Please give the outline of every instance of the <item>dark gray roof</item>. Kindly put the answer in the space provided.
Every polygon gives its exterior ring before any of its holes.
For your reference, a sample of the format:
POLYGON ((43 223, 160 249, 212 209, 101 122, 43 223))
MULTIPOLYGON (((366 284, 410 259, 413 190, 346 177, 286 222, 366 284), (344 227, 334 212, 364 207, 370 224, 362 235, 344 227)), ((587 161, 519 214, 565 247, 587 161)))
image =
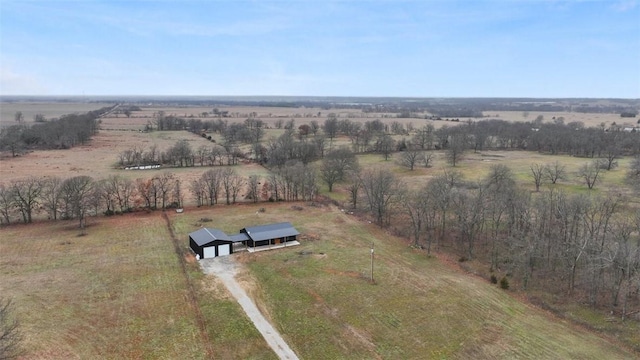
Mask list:
POLYGON ((231 241, 233 240, 226 234, 220 230, 211 228, 202 228, 198 230, 189 234, 190 237, 195 241, 198 246, 202 246, 207 244, 216 240, 231 241))
POLYGON ((282 222, 284 223, 279 223, 264 225, 249 227, 243 229, 249 236, 252 240, 257 241, 263 240, 280 238, 290 236, 299 235, 300 233, 293 227, 291 223, 287 222, 282 222))
POLYGON ((240 233, 238 234, 230 235, 231 241, 235 242, 239 242, 249 240, 249 237, 244 233, 240 233))

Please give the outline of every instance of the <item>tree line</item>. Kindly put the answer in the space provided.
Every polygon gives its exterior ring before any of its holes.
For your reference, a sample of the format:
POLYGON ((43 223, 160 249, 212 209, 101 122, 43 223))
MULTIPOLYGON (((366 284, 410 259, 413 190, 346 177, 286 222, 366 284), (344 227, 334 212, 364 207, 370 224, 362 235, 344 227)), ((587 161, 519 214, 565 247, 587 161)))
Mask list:
MULTIPOLYGON (((387 160, 394 151, 414 151, 411 157, 415 159, 416 151, 435 150, 446 150, 448 162, 454 166, 463 158, 465 151, 502 150, 525 150, 592 158, 607 158, 607 170, 616 165, 614 161, 622 156, 640 153, 639 133, 623 131, 621 126, 614 124, 607 128, 604 124, 598 127, 586 127, 580 122, 565 123, 561 117, 545 122, 543 116, 539 116, 532 122, 511 122, 495 119, 491 119, 451 126, 446 126, 436 129, 431 121, 417 128, 411 123, 405 125, 396 121, 387 123, 377 119, 364 122, 354 121, 348 118, 338 118, 335 113, 330 113, 322 125, 315 120, 296 128, 294 119, 278 125, 278 129, 284 125, 285 133, 278 138, 263 142, 266 126, 262 120, 249 117, 242 123, 230 124, 222 119, 206 121, 199 119, 180 120, 177 127, 166 125, 158 125, 158 129, 185 129, 214 141, 208 133, 219 133, 222 137, 221 145, 230 154, 236 153, 240 144, 250 144, 252 158, 261 163, 280 164, 291 159, 298 159, 306 163, 323 157, 326 149, 331 149, 335 139, 342 135, 350 140, 352 152, 359 153, 371 152, 382 154, 387 160), (401 136, 400 140, 394 139, 394 135, 401 136)), ((158 115, 157 119, 173 124, 176 118, 158 115)), ((410 168, 417 162, 409 158, 410 168)), ((428 167, 430 159, 425 159, 428 167)), ((419 155, 418 160, 424 160, 419 155)))
POLYGON ((2 129, 0 132, 0 150, 11 152, 12 156, 16 156, 28 149, 65 149, 73 147, 80 144, 85 144, 94 135, 98 132, 98 124, 100 116, 110 111, 114 107, 105 107, 100 109, 82 114, 74 114, 64 115, 57 119, 45 120, 44 119, 30 126, 22 124, 13 125, 2 129))
POLYGON ((89 176, 77 176, 64 179, 57 177, 43 178, 31 177, 12 181, 7 184, 0 184, 0 223, 7 224, 18 221, 30 224, 37 215, 42 215, 51 220, 78 220, 80 228, 84 228, 86 216, 123 214, 140 209, 156 210, 182 207, 186 196, 192 196, 197 206, 210 206, 218 204, 219 199, 224 199, 226 204, 233 204, 239 201, 288 201, 313 200, 318 193, 316 169, 296 161, 292 161, 281 167, 265 178, 256 175, 247 177, 239 175, 235 168, 229 167, 210 169, 189 183, 184 185, 172 172, 165 171, 150 178, 140 178, 132 180, 119 175, 112 175, 104 179, 95 179, 89 176))
POLYGON ((157 146, 153 145, 147 148, 142 146, 137 146, 121 151, 118 155, 118 165, 122 167, 135 167, 160 164, 175 167, 212 166, 236 165, 240 159, 246 157, 237 146, 225 146, 216 144, 210 145, 201 145, 197 149, 193 149, 187 140, 180 140, 164 152, 158 150, 157 146))
MULTIPOLYGON (((638 306, 640 299, 640 213, 627 198, 617 193, 603 195, 585 194, 570 194, 552 187, 534 194, 517 185, 513 173, 505 165, 494 165, 486 177, 478 181, 467 181, 456 170, 446 170, 417 190, 410 190, 388 170, 370 169, 354 175, 347 188, 351 194, 351 206, 369 211, 376 223, 383 226, 392 225, 396 230, 412 239, 414 246, 424 248, 428 254, 435 248, 447 248, 457 253, 462 261, 477 259, 489 265, 491 272, 507 274, 509 279, 517 279, 524 289, 535 288, 566 294, 577 300, 585 301, 595 307, 605 305, 619 312, 624 320, 638 306)), ((629 182, 637 180, 640 173, 640 157, 628 172, 629 182)))

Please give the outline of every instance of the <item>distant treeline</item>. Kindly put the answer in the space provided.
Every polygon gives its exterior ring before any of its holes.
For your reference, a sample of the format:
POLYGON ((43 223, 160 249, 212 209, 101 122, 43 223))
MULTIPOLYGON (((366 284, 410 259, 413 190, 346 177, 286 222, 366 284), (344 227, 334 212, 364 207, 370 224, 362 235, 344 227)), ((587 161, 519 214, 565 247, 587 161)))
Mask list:
POLYGON ((0 131, 0 149, 6 151, 10 151, 14 157, 27 149, 63 149, 70 148, 77 145, 86 143, 98 130, 98 121, 99 117, 113 109, 113 107, 104 107, 100 109, 82 114, 74 114, 64 115, 59 118, 46 121, 42 121, 29 126, 22 124, 13 125, 5 128, 0 131))
POLYGON ((456 126, 444 126, 435 130, 434 120, 421 120, 422 126, 378 119, 362 122, 330 114, 322 124, 314 120, 308 125, 296 126, 295 120, 279 121, 275 126, 287 130, 280 137, 263 142, 266 125, 261 119, 247 118, 244 123, 229 123, 223 119, 205 120, 191 118, 187 120, 171 116, 157 118, 156 128, 167 130, 187 130, 215 142, 209 134, 216 133, 222 135, 222 142, 212 148, 201 148, 195 151, 184 144, 175 147, 161 155, 143 162, 144 156, 121 156, 120 165, 147 165, 158 162, 178 166, 193 166, 197 163, 215 165, 224 157, 232 156, 234 164, 237 157, 244 157, 238 150, 238 144, 249 144, 254 159, 262 163, 279 166, 289 160, 299 160, 306 163, 323 157, 326 149, 335 137, 342 136, 349 138, 353 152, 360 153, 370 152, 388 154, 395 151, 415 150, 454 150, 458 152, 490 150, 530 150, 555 155, 562 154, 592 158, 608 158, 611 165, 619 156, 640 154, 640 134, 635 128, 628 132, 621 126, 614 123, 609 126, 586 127, 580 122, 566 123, 561 116, 546 122, 541 115, 529 122, 513 122, 497 119, 487 119, 479 121, 468 121, 456 126), (390 134, 407 137, 400 140, 393 139, 390 134), (192 160, 182 162, 180 158, 192 160))
POLYGON ((157 96, 153 97, 143 96, 78 97, 74 98, 0 96, 0 101, 23 102, 34 101, 75 102, 115 102, 140 106, 155 105, 175 107, 198 106, 207 107, 242 106, 296 108, 347 109, 359 109, 365 112, 385 112, 390 113, 413 112, 424 112, 443 117, 477 117, 480 112, 512 111, 535 112, 625 113, 637 114, 640 109, 640 100, 636 99, 555 98, 411 98, 389 97, 341 97, 249 96, 245 97, 221 96, 217 97, 195 96, 157 96))

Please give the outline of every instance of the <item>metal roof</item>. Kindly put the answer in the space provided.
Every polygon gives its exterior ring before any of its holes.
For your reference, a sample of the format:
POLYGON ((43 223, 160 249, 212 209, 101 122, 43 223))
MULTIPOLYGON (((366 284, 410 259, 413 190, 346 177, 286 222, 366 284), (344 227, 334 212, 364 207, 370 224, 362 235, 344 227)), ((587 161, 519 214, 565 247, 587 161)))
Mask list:
POLYGON ((294 228, 290 222, 282 222, 284 223, 279 223, 264 225, 249 227, 243 229, 248 235, 252 240, 257 241, 263 240, 280 238, 290 236, 299 235, 300 233, 294 228))
POLYGON ((228 241, 232 241, 231 237, 226 234, 220 230, 211 228, 202 228, 198 230, 189 234, 189 235, 194 241, 198 246, 202 246, 212 242, 216 240, 228 241))
POLYGON ((230 235, 230 237, 231 241, 235 242, 239 242, 249 240, 249 237, 244 233, 240 233, 238 234, 230 235))

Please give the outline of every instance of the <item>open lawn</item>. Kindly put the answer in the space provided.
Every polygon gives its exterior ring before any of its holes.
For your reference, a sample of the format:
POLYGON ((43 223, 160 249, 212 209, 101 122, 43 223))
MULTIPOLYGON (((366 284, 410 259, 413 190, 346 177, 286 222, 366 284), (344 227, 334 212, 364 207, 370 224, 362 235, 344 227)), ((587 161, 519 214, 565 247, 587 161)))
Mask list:
POLYGON ((459 271, 435 258, 425 258, 424 253, 412 250, 406 242, 340 211, 332 206, 304 206, 301 211, 288 204, 269 205, 264 213, 255 210, 265 205, 247 206, 221 206, 173 215, 176 234, 182 237, 200 226, 216 227, 228 232, 235 232, 242 227, 278 221, 290 221, 304 234, 300 246, 269 252, 233 254, 248 268, 240 277, 255 300, 301 358, 358 358, 451 358, 470 359, 554 358, 597 359, 631 358, 636 357, 616 344, 553 317, 547 313, 519 301, 494 285, 459 271), (375 246, 374 276, 375 284, 370 283, 370 244, 375 246))

